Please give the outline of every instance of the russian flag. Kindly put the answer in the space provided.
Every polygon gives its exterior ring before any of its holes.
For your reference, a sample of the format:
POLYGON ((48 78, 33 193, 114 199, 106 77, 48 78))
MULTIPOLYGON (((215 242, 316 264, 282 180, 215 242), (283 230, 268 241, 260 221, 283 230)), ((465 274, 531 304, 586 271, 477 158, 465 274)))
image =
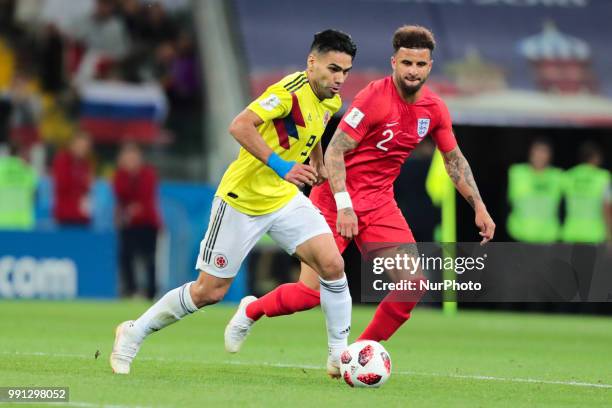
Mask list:
POLYGON ((154 83, 140 84, 135 84, 113 81, 91 81, 80 87, 79 92, 81 101, 80 112, 80 126, 92 136, 96 142, 120 143, 125 140, 151 143, 158 137, 161 125, 167 114, 167 101, 164 93, 160 86, 154 83))

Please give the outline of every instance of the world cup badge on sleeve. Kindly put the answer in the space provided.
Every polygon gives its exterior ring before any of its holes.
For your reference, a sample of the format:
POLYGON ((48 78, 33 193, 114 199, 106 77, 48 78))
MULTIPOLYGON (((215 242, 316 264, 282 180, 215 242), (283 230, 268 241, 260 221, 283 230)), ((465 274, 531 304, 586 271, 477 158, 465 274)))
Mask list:
POLYGON ((430 122, 430 118, 420 118, 418 119, 417 128, 417 133, 420 138, 421 138, 425 137, 429 129, 430 122))

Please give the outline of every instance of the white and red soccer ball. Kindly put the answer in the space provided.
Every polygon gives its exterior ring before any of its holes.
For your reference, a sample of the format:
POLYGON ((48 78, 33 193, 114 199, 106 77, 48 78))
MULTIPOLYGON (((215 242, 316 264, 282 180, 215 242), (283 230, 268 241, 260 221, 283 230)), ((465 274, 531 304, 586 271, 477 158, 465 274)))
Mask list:
POLYGON ((373 388, 382 386, 388 379, 391 373, 391 361, 390 356, 383 346, 379 343, 374 341, 359 341, 350 345, 341 355, 341 373, 342 377, 347 384, 352 387, 369 387, 373 388))

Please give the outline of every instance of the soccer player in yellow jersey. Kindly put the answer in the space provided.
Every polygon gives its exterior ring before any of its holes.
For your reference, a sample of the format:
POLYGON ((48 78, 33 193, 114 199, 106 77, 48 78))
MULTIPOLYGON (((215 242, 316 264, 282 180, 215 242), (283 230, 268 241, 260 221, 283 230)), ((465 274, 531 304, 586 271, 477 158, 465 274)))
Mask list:
POLYGON ((128 374, 133 360, 146 336, 167 326, 207 305, 219 302, 226 293, 244 258, 264 233, 268 233, 279 245, 315 270, 320 276, 321 304, 326 320, 328 335, 328 374, 339 377, 339 355, 346 347, 350 329, 351 303, 343 262, 328 224, 320 213, 298 188, 319 183, 326 178, 320 139, 329 120, 341 107, 339 91, 351 68, 357 48, 349 35, 335 30, 326 30, 315 35, 307 60, 307 69, 288 76, 272 85, 232 121, 229 131, 242 147, 238 157, 228 168, 217 190, 207 231, 201 243, 196 267, 200 272, 198 279, 170 291, 136 320, 123 322, 117 327, 114 345, 110 360, 114 373, 128 374), (310 157, 310 165, 302 164, 310 157))

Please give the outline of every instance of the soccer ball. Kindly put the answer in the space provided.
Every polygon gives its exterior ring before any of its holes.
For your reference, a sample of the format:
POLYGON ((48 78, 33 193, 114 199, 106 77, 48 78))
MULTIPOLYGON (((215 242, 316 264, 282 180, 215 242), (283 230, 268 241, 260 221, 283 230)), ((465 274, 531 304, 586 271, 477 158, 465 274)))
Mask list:
POLYGON ((345 382, 352 387, 380 387, 389 379, 391 372, 391 361, 390 356, 383 346, 379 343, 374 341, 359 341, 350 345, 341 355, 341 374, 345 382))

